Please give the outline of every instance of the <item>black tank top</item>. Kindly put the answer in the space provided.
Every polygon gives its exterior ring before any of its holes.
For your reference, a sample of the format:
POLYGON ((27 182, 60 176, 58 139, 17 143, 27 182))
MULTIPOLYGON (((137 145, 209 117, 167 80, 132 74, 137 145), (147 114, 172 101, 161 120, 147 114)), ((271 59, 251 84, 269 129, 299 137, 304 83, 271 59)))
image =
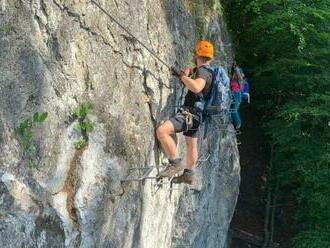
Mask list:
MULTIPOLYGON (((202 66, 203 67, 195 68, 194 70, 194 74, 192 78, 194 79, 201 78, 205 80, 206 82, 205 86, 202 91, 201 93, 202 93, 204 97, 209 93, 211 84, 212 84, 212 74, 209 70, 202 66)), ((188 90, 187 94, 186 94, 184 103, 183 105, 184 107, 193 108, 195 107, 195 103, 200 100, 200 94, 196 94, 193 92, 189 90, 188 90)))

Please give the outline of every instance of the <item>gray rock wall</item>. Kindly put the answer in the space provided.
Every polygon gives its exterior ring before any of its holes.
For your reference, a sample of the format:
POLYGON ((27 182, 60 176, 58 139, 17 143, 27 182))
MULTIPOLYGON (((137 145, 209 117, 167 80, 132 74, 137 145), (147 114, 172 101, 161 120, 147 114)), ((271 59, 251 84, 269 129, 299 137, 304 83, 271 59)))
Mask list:
MULTIPOLYGON (((179 86, 166 67, 156 60, 139 44, 102 13, 90 0, 0 0, 0 247, 224 247, 226 235, 236 202, 239 184, 239 157, 234 131, 231 125, 222 126, 218 119, 213 121, 207 138, 200 143, 200 154, 211 157, 199 166, 200 176, 198 182, 192 186, 178 185, 171 191, 168 184, 156 188, 154 179, 144 182, 120 182, 129 175, 129 168, 159 164, 162 157, 155 141, 154 130, 159 121, 173 114, 179 86), (94 130, 88 133, 88 146, 77 151, 74 144, 85 135, 76 129, 78 121, 73 114, 74 109, 86 102, 93 103, 93 113, 86 117, 95 124, 94 130), (33 126, 32 150, 24 151, 14 129, 35 112, 49 112, 47 121, 33 126)), ((173 0, 106 1, 100 0, 101 4, 169 64, 184 64, 190 62, 194 45, 198 37, 189 1, 173 0)), ((217 61, 227 67, 231 59, 231 52, 228 46, 228 36, 222 19, 211 13, 208 19, 209 34, 217 43, 217 61)), ((180 153, 184 153, 183 141, 179 138, 180 153)), ((150 175, 157 174, 155 169, 150 175)))

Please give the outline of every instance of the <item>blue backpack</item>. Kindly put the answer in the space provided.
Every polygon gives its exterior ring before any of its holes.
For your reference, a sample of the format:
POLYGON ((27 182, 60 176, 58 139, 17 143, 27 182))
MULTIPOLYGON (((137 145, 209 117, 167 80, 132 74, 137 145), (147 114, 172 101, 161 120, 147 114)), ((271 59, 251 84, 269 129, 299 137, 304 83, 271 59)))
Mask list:
POLYGON ((212 80, 211 89, 206 97, 207 101, 204 101, 204 106, 203 111, 208 115, 214 115, 226 110, 229 110, 230 106, 231 95, 230 86, 230 81, 226 71, 221 67, 217 67, 213 68, 209 66, 204 67, 209 70, 213 74, 212 80))

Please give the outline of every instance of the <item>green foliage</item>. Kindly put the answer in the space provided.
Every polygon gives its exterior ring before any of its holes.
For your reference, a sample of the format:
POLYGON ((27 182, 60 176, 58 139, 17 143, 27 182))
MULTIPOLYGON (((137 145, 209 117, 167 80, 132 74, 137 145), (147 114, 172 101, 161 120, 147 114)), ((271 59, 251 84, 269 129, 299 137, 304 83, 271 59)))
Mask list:
POLYGON ((211 13, 216 10, 219 15, 222 15, 223 9, 220 0, 193 0, 191 3, 192 13, 195 23, 197 33, 199 37, 204 38, 210 39, 212 37, 207 37, 208 31, 208 25, 207 21, 210 16, 211 13))
POLYGON ((83 132, 89 132, 93 131, 95 127, 95 123, 92 122, 88 120, 84 120, 80 122, 76 125, 76 127, 77 129, 83 132))
POLYGON ((33 117, 33 122, 37 123, 37 122, 41 123, 45 121, 47 119, 48 115, 48 113, 47 112, 39 113, 38 112, 34 114, 33 117))
POLYGON ((87 146, 88 144, 88 132, 92 132, 93 131, 95 127, 95 123, 89 120, 88 121, 87 115, 93 113, 93 107, 91 103, 84 103, 74 110, 74 114, 78 119, 78 123, 75 128, 80 131, 81 131, 83 138, 78 141, 76 141, 74 145, 76 149, 81 149, 87 146))
POLYGON ((7 35, 15 31, 15 28, 11 25, 7 24, 7 25, 0 26, 0 34, 4 33, 2 34, 7 35))
POLYGON ((207 9, 210 10, 216 10, 220 13, 218 14, 222 14, 222 10, 221 1, 219 0, 208 0, 206 1, 207 7, 207 9))
POLYGON ((255 106, 261 112, 265 130, 269 135, 269 142, 274 145, 274 168, 271 172, 271 182, 279 182, 284 198, 289 192, 296 196, 297 206, 295 221, 299 230, 293 240, 293 244, 295 248, 312 247, 330 247, 330 142, 330 70, 330 52, 328 48, 330 44, 330 1, 323 1, 291 0, 287 1, 273 0, 234 0, 227 3, 228 17, 232 33, 234 37, 237 58, 251 79, 255 106))
POLYGON ((33 141, 34 130, 36 129, 37 125, 46 121, 48 116, 47 112, 40 113, 36 112, 33 116, 26 119, 22 122, 19 125, 15 130, 16 133, 18 137, 19 142, 24 151, 26 152, 29 157, 29 162, 31 169, 35 171, 38 167, 38 163, 39 162, 34 159, 32 159, 33 141))
POLYGON ((199 0, 193 0, 192 5, 193 15, 195 18, 195 23, 198 34, 202 37, 205 37, 207 33, 206 18, 206 14, 204 5, 203 1, 199 0))
POLYGON ((30 166, 30 168, 34 171, 38 170, 38 162, 36 160, 32 160, 32 158, 29 162, 30 166))
POLYGON ((205 37, 207 32, 206 21, 206 17, 200 14, 195 17, 195 21, 197 29, 197 31, 201 37, 205 37))
POLYGON ((82 149, 86 147, 88 143, 85 139, 84 140, 83 138, 79 140, 74 143, 75 148, 78 150, 82 149))
POLYGON ((330 247, 329 236, 329 230, 328 232, 324 232, 317 230, 313 230, 309 231, 304 231, 300 233, 294 238, 293 243, 294 247, 305 248, 323 248, 330 247))
POLYGON ((74 115, 78 118, 85 118, 87 115, 92 113, 92 111, 93 107, 91 103, 85 103, 81 104, 78 108, 74 109, 74 115))
POLYGON ((39 113, 38 112, 33 115, 33 117, 25 119, 24 121, 20 123, 16 130, 15 130, 18 136, 21 145, 25 151, 29 151, 32 149, 33 131, 32 131, 34 127, 35 127, 37 123, 41 123, 47 120, 48 114, 47 112, 39 113))

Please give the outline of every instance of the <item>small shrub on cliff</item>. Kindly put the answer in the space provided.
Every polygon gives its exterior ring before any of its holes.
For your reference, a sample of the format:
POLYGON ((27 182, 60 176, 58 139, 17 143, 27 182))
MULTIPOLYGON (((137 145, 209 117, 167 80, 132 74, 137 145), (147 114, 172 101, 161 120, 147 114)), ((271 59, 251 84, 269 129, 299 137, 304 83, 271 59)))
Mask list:
POLYGON ((74 115, 78 118, 85 118, 87 115, 92 113, 93 107, 91 103, 84 103, 80 105, 80 106, 75 109, 74 110, 74 115))
POLYGON ((76 129, 80 130, 83 134, 84 135, 88 133, 89 132, 93 131, 95 127, 95 123, 91 121, 86 118, 88 114, 92 114, 93 110, 91 103, 84 103, 74 110, 74 116, 78 118, 78 122, 80 122, 76 125, 76 129))
POLYGON ((82 149, 87 146, 87 141, 85 139, 81 138, 81 139, 75 142, 74 143, 75 148, 78 150, 82 149))
POLYGON ((37 127, 38 124, 45 122, 48 116, 47 112, 40 113, 36 112, 33 116, 26 119, 22 122, 19 125, 15 130, 16 133, 18 137, 18 140, 21 146, 28 156, 29 162, 30 167, 34 170, 38 169, 38 164, 39 164, 38 160, 34 159, 36 158, 36 154, 33 153, 33 142, 32 144, 33 139, 34 131, 33 129, 37 127))
POLYGON ((82 132, 81 133, 83 137, 79 140, 74 143, 76 149, 81 149, 87 146, 88 144, 88 132, 92 132, 93 131, 95 127, 95 123, 87 119, 87 115, 93 113, 93 107, 91 103, 82 103, 78 108, 74 109, 74 116, 79 119, 78 120, 78 124, 74 127, 78 130, 82 132))
POLYGON ((47 120, 48 114, 47 112, 39 113, 38 112, 33 115, 33 117, 25 119, 24 121, 20 123, 16 130, 15 130, 17 134, 21 145, 25 151, 28 151, 32 149, 33 131, 33 127, 35 127, 37 123, 41 123, 47 120))
POLYGON ((93 131, 95 127, 95 123, 91 121, 87 120, 84 120, 84 121, 76 125, 76 127, 77 129, 82 131, 83 132, 89 132, 93 131))

